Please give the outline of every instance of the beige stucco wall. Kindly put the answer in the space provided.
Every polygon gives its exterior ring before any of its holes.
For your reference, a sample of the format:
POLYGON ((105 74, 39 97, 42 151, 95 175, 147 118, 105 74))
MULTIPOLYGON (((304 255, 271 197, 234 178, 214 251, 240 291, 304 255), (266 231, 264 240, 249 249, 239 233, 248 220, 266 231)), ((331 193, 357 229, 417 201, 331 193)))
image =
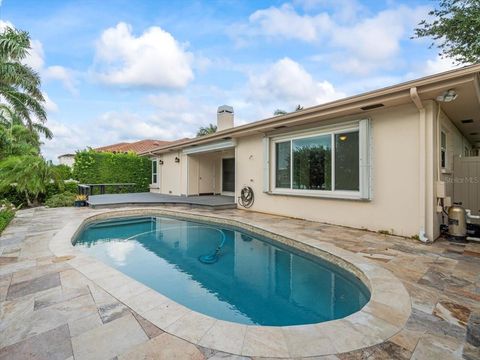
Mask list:
MULTIPOLYGON (((199 176, 210 176, 213 192, 221 193, 221 158, 236 156, 236 194, 245 185, 251 186, 255 193, 255 203, 250 210, 270 213, 372 230, 386 230, 402 236, 410 236, 417 235, 422 227, 422 208, 424 204, 425 222, 425 230, 429 239, 434 241, 439 235, 439 226, 441 222, 441 214, 437 213, 436 183, 438 176, 439 145, 437 135, 438 127, 447 131, 447 163, 450 169, 453 162, 453 157, 464 153, 465 147, 471 147, 468 142, 442 111, 437 123, 438 108, 432 100, 425 104, 425 117, 420 116, 418 109, 412 104, 380 110, 343 119, 336 119, 335 122, 358 120, 367 117, 371 119, 372 141, 372 201, 365 201, 267 194, 263 192, 264 161, 263 134, 238 138, 236 149, 184 156, 180 151, 159 155, 165 164, 159 166, 160 188, 151 190, 159 193, 178 195, 197 195, 201 192, 208 192, 199 188, 199 176), (421 118, 425 123, 425 154, 425 181, 421 185, 421 118), (173 162, 177 156, 181 159, 180 163, 173 162), (422 191, 424 186, 424 198, 422 191)), ((453 196, 453 187, 448 181, 449 171, 440 174, 440 179, 446 182, 447 196, 453 196)), ((311 126, 321 126, 322 122, 311 126)))
POLYGON ((186 181, 184 181, 182 175, 186 170, 186 158, 179 152, 174 152, 170 153, 165 153, 155 159, 163 161, 163 165, 158 164, 158 174, 159 184, 151 186, 150 192, 175 195, 186 195, 186 181), (180 158, 180 162, 176 164, 175 159, 176 157, 180 158))
MULTIPOLYGON (((250 210, 270 213, 373 230, 387 230, 399 235, 410 236, 418 234, 419 226, 419 120, 418 111, 413 104, 372 112, 369 116, 372 121, 372 177, 373 199, 369 201, 347 200, 290 196, 267 194, 263 192, 263 152, 262 135, 247 137, 238 139, 237 152, 237 190, 245 185, 251 186, 255 193, 255 202, 250 210)), ((355 119, 366 118, 365 113, 355 119)))

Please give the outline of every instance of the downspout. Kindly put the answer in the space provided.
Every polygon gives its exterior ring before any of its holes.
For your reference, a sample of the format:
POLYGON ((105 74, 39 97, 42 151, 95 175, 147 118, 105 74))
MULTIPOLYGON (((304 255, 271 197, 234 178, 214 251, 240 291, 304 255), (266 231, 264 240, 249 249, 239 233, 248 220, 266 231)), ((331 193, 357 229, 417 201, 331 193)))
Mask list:
POLYGON ((425 243, 429 243, 430 241, 426 235, 426 201, 427 190, 426 177, 426 111, 415 86, 410 89, 410 96, 412 101, 419 111, 419 183, 420 187, 419 192, 420 218, 420 226, 418 234, 419 240, 425 243))

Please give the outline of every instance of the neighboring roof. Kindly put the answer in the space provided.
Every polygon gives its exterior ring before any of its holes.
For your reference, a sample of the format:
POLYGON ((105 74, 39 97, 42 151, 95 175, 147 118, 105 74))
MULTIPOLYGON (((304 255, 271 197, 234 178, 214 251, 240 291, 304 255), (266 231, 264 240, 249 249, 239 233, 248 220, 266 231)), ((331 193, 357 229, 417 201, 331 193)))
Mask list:
POLYGON ((151 151, 152 149, 168 145, 172 143, 171 141, 155 140, 149 139, 142 140, 135 142, 127 143, 129 142, 123 142, 96 148, 93 150, 101 152, 117 152, 115 153, 132 152, 139 153, 151 151))
POLYGON ((66 153, 68 154, 64 154, 57 156, 57 158, 66 157, 73 157, 76 155, 74 154, 66 153))
POLYGON ((410 81, 326 103, 283 115, 273 117, 217 132, 216 133, 161 146, 138 154, 144 155, 175 150, 227 138, 244 136, 250 134, 270 132, 282 127, 288 127, 336 117, 368 112, 370 106, 381 103, 383 108, 411 102, 410 89, 417 88, 421 100, 434 99, 431 94, 438 93, 439 89, 450 86, 454 87, 463 81, 472 83, 472 79, 477 83, 473 85, 478 89, 478 74, 480 70, 480 63, 410 81))

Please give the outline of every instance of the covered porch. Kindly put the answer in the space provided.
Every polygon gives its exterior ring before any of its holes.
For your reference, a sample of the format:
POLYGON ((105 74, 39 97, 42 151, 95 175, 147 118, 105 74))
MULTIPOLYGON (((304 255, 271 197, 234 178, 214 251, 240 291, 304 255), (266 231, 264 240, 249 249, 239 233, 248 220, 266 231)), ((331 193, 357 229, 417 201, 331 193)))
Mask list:
POLYGON ((235 197, 236 162, 235 161, 235 142, 232 140, 226 140, 221 142, 184 149, 183 152, 187 162, 187 196, 198 195, 202 196, 209 195, 219 195, 235 197))

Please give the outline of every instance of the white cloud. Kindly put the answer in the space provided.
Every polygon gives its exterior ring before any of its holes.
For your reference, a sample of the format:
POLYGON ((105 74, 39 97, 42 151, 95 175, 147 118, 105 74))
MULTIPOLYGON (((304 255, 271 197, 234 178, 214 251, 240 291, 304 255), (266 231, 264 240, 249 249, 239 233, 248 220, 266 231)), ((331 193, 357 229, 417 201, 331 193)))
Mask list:
POLYGON ((462 65, 456 64, 453 60, 446 57, 441 57, 439 56, 435 59, 426 61, 424 68, 422 72, 423 74, 421 75, 429 75, 443 72, 461 67, 462 65))
POLYGON ((45 63, 44 59, 44 55, 43 46, 41 42, 35 39, 31 40, 31 48, 27 56, 24 60, 23 62, 34 70, 38 72, 40 72, 43 68, 45 63))
POLYGON ((2 20, 0 18, 0 31, 2 31, 7 27, 12 27, 12 28, 14 27, 12 23, 10 21, 2 20))
POLYGON ((44 140, 42 147, 42 153, 47 159, 56 161, 58 156, 62 154, 75 152, 77 150, 85 148, 87 144, 85 142, 89 136, 88 131, 85 127, 81 127, 71 123, 67 124, 58 121, 54 119, 50 118, 46 125, 52 131, 54 135, 53 139, 49 140, 44 140))
POLYGON ((45 101, 45 109, 50 113, 59 111, 58 110, 58 105, 50 98, 46 92, 43 92, 43 94, 45 101))
POLYGON ((382 11, 372 15, 368 15, 364 7, 355 0, 298 0, 294 2, 306 11, 301 13, 290 3, 255 11, 249 18, 249 23, 232 25, 231 33, 237 41, 237 45, 244 45, 261 37, 272 38, 276 37, 285 39, 296 40, 321 46, 321 52, 315 56, 327 59, 335 70, 358 75, 367 75, 377 69, 391 69, 399 64, 398 58, 400 53, 402 41, 408 39, 409 33, 420 20, 428 14, 428 7, 424 6, 411 7, 405 6, 399 6, 382 11), (315 15, 310 14, 314 9, 319 12, 315 15))
POLYGON ((113 143, 121 141, 134 141, 148 138, 149 139, 172 140, 183 137, 187 131, 181 122, 175 122, 163 121, 162 117, 155 114, 151 114, 144 116, 135 113, 125 112, 108 112, 101 115, 95 122, 95 124, 103 135, 99 138, 93 138, 92 146, 99 144, 107 145, 113 143))
POLYGON ((326 9, 328 8, 331 12, 331 17, 338 20, 343 22, 352 21, 363 15, 366 11, 365 6, 361 4, 356 0, 294 0, 293 3, 301 7, 306 11, 310 11, 320 9, 326 9))
POLYGON ((72 71, 62 66, 54 65, 55 66, 50 66, 42 70, 42 74, 46 80, 57 80, 63 83, 64 87, 72 94, 77 94, 78 92, 77 87, 76 89, 75 83, 74 76, 72 71))
POLYGON ((344 54, 337 58, 334 64, 334 68, 349 73, 353 73, 363 75, 367 74, 374 69, 391 67, 401 48, 401 41, 408 35, 407 30, 413 28, 427 12, 427 8, 423 7, 411 8, 404 6, 398 8, 382 11, 373 17, 364 19, 352 26, 337 26, 332 34, 331 46, 348 52, 348 57, 344 54))
MULTIPOLYGON (((73 72, 67 68, 57 65, 45 67, 45 56, 42 43, 36 39, 31 39, 30 44, 31 46, 26 57, 22 62, 27 65, 40 74, 43 80, 59 80, 69 92, 73 94, 77 94, 73 72)), ((13 24, 7 21, 0 20, 0 31, 8 26, 14 28, 13 24)))
POLYGON ((297 39, 309 42, 318 40, 320 34, 328 30, 332 25, 329 15, 324 12, 315 16, 303 15, 299 15, 291 5, 285 3, 280 7, 272 7, 262 10, 258 10, 252 14, 249 18, 250 23, 259 26, 259 32, 263 35, 273 37, 275 36, 290 39, 297 39))
POLYGON ((131 241, 117 241, 111 242, 107 242, 105 245, 106 253, 111 259, 115 261, 116 265, 122 266, 125 265, 127 256, 135 249, 135 243, 131 241))
POLYGON ((250 75, 249 84, 250 99, 256 102, 275 102, 288 109, 298 104, 305 106, 309 106, 316 105, 337 99, 344 96, 344 94, 336 90, 332 84, 327 81, 316 81, 301 65, 289 58, 283 58, 275 63, 264 73, 250 75))
POLYGON ((133 36, 131 26, 125 23, 118 23, 117 25, 104 31, 96 44, 96 58, 97 76, 102 82, 115 85, 138 86, 147 86, 173 88, 181 88, 186 86, 194 77, 191 65, 193 55, 185 49, 186 45, 180 44, 171 34, 156 26, 148 28, 142 35, 137 37, 133 36))

